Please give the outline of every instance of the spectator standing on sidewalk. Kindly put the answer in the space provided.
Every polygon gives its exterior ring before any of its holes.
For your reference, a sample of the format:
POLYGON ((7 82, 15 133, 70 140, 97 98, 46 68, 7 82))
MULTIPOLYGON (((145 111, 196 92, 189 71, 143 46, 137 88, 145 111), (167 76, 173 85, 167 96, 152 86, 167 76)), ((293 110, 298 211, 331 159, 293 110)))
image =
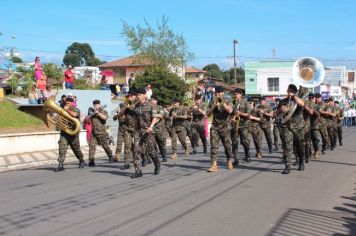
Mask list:
POLYGON ((67 68, 67 69, 64 73, 64 89, 74 89, 74 84, 75 74, 72 70, 72 66, 70 64, 67 68))

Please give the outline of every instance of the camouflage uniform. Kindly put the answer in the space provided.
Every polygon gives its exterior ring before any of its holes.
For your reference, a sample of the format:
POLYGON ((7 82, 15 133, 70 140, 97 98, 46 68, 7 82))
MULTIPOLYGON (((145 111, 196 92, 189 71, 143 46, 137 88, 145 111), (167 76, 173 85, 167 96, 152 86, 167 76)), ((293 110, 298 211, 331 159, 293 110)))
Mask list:
POLYGON ((192 147, 193 147, 193 143, 192 126, 192 113, 190 108, 189 107, 185 107, 185 109, 187 113, 188 118, 184 121, 184 125, 186 129, 186 136, 188 136, 190 142, 192 147))
MULTIPOLYGON (((256 151, 256 157, 262 157, 262 151, 261 153, 262 147, 262 132, 261 125, 260 121, 252 120, 250 122, 250 131, 252 136, 256 151)), ((251 111, 251 115, 258 118, 261 118, 262 116, 261 112, 257 108, 253 108, 251 111)))
MULTIPOLYGON (((126 169, 130 168, 130 161, 133 157, 133 148, 134 138, 136 127, 136 118, 135 114, 134 109, 129 107, 126 105, 121 109, 125 109, 122 115, 119 119, 122 119, 122 122, 120 123, 119 130, 120 132, 120 128, 122 128, 124 143, 124 158, 125 162, 124 166, 121 167, 121 169, 126 169)), ((119 140, 118 143, 119 145, 119 140)))
MULTIPOLYGON (((213 119, 212 124, 210 130, 211 160, 213 162, 217 160, 218 154, 219 142, 221 138, 221 140, 225 150, 225 154, 227 158, 228 161, 231 160, 232 154, 232 146, 230 132, 230 123, 231 117, 229 113, 222 109, 220 109, 216 106, 212 111, 213 119)), ((227 105, 231 106, 232 104, 226 101, 227 105)), ((209 108, 212 104, 213 102, 212 100, 209 106, 209 108)))
MULTIPOLYGON (((164 118, 159 118, 160 119, 158 123, 154 125, 154 136, 160 152, 163 160, 164 162, 167 160, 166 153, 166 138, 164 134, 164 130, 165 128, 164 126, 165 122, 164 118)), ((153 107, 154 113, 157 114, 161 115, 164 117, 164 110, 162 106, 156 106, 158 107, 153 107)))
MULTIPOLYGON (((272 151, 272 147, 273 143, 272 139, 271 120, 271 118, 266 115, 265 116, 262 112, 261 123, 261 127, 266 139, 270 154, 272 151)), ((265 112, 266 113, 271 113, 272 111, 272 109, 270 105, 266 104, 264 105, 259 105, 257 108, 265 112)))
MULTIPOLYGON (((58 162, 63 164, 65 160, 68 147, 68 145, 70 146, 73 152, 76 157, 80 162, 84 162, 82 153, 80 147, 79 137, 79 133, 75 135, 70 135, 61 130, 60 133, 60 137, 58 142, 59 146, 59 153, 58 162)), ((72 110, 78 114, 80 114, 80 111, 77 107, 72 110)))
POLYGON ((160 167, 160 162, 158 158, 157 145, 155 139, 154 134, 148 134, 146 131, 150 125, 155 114, 151 104, 147 101, 141 103, 140 102, 135 105, 135 111, 134 109, 137 124, 137 128, 135 133, 134 144, 134 158, 133 160, 135 169, 135 173, 140 173, 142 176, 141 165, 141 160, 142 156, 148 155, 152 160, 155 166, 155 173, 160 167))
MULTIPOLYGON (((244 147, 245 157, 245 161, 250 161, 250 138, 249 123, 249 119, 244 117, 240 117, 239 128, 237 129, 236 125, 232 124, 231 132, 232 144, 232 148, 234 157, 234 161, 235 165, 238 164, 238 150, 239 136, 243 147, 244 147)), ((233 116, 239 111, 245 113, 250 113, 250 108, 248 103, 246 99, 241 99, 240 103, 235 100, 233 102, 233 113, 230 115, 233 116)))
POLYGON ((311 139, 313 146, 313 156, 314 158, 318 158, 319 156, 319 150, 320 138, 319 121, 320 117, 319 110, 320 112, 320 107, 318 104, 314 103, 313 102, 314 110, 314 114, 310 116, 311 134, 311 139))
MULTIPOLYGON (((95 152, 96 152, 96 148, 98 144, 102 146, 109 159, 112 160, 112 151, 109 146, 108 144, 106 126, 106 120, 101 119, 99 116, 100 115, 96 115, 92 117, 92 122, 93 128, 91 138, 89 144, 89 164, 94 162, 95 152)), ((108 114, 106 110, 101 110, 100 113, 107 117, 108 117, 108 114)))
MULTIPOLYGON (((322 140, 322 151, 324 155, 326 148, 330 146, 330 139, 328 134, 327 125, 327 120, 325 115, 321 114, 319 119, 319 123, 318 123, 321 136, 322 140)), ((320 104, 319 105, 319 111, 327 111, 328 105, 323 102, 320 104)))
MULTIPOLYGON (((336 125, 335 117, 331 116, 327 116, 326 118, 327 124, 327 129, 330 141, 331 146, 330 147, 331 150, 334 150, 336 143, 335 144, 336 139, 335 138, 335 134, 334 130, 336 125)), ((329 105, 327 105, 328 109, 326 110, 332 112, 334 114, 335 114, 334 107, 329 105)))
POLYGON ((336 119, 336 127, 334 131, 335 135, 335 143, 334 141, 335 145, 338 139, 339 143, 340 147, 342 144, 342 132, 343 110, 339 107, 335 107, 335 113, 339 115, 338 116, 336 119))
MULTIPOLYGON (((303 112, 303 108, 298 106, 296 110, 290 120, 285 123, 284 125, 278 124, 279 129, 280 133, 280 137, 282 142, 283 152, 283 160, 286 166, 290 166, 291 157, 293 152, 293 143, 294 145, 296 155, 299 159, 299 167, 304 169, 304 149, 303 145, 304 139, 304 134, 303 130, 304 126, 303 112)), ((281 106, 287 106, 289 102, 289 98, 285 98, 280 101, 278 108, 281 106)))
MULTIPOLYGON (((178 137, 180 142, 185 150, 189 149, 188 148, 186 142, 186 128, 184 125, 185 119, 177 118, 173 118, 173 122, 171 130, 172 148, 174 154, 177 153, 177 135, 178 137)), ((178 116, 186 116, 187 114, 185 109, 180 107, 178 108, 172 108, 172 110, 170 112, 170 117, 172 117, 172 113, 174 112, 178 116)))
MULTIPOLYGON (((124 145, 124 141, 125 131, 127 127, 125 116, 118 117, 118 115, 116 115, 112 118, 115 120, 113 121, 118 120, 119 126, 118 125, 117 143, 116 149, 115 153, 117 154, 121 154, 122 148, 123 143, 124 145)), ((124 109, 123 105, 120 109, 124 109)))
MULTIPOLYGON (((308 163, 310 159, 311 149, 311 123, 310 119, 311 115, 304 110, 303 116, 304 120, 304 151, 305 161, 308 163)), ((311 109, 314 109, 314 103, 310 100, 309 100, 305 102, 305 104, 306 106, 311 109)))
POLYGON ((199 105, 197 109, 193 109, 192 112, 193 119, 192 122, 192 126, 193 152, 195 152, 199 142, 199 138, 200 138, 203 144, 204 149, 204 153, 208 152, 207 151, 207 140, 205 136, 205 132, 204 121, 205 117, 199 110, 199 109, 204 110, 204 107, 202 103, 201 105, 199 105))

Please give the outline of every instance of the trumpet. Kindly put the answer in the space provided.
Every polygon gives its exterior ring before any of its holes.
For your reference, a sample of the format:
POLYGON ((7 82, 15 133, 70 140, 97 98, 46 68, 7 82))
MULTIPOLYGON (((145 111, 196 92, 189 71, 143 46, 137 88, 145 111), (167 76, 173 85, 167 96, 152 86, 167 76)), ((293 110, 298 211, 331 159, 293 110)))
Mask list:
POLYGON ((235 127, 235 129, 238 129, 239 128, 240 120, 241 119, 239 115, 234 115, 231 120, 232 125, 236 126, 235 127))

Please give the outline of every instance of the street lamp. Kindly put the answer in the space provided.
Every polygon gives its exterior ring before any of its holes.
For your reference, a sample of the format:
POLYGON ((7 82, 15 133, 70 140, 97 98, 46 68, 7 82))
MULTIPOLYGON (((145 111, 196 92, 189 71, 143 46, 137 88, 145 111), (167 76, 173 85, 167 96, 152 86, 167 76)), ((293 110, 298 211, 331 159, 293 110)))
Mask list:
POLYGON ((234 58, 233 56, 234 62, 234 66, 233 64, 234 68, 234 81, 235 85, 237 82, 237 80, 236 76, 237 78, 236 65, 236 46, 234 46, 240 42, 237 40, 233 40, 233 44, 234 58))

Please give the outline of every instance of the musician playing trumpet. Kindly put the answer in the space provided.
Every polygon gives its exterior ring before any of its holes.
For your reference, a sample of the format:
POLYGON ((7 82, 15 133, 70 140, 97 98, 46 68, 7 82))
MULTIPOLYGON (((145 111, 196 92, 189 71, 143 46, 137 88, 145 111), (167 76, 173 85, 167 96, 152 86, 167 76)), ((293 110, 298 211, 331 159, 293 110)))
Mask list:
POLYGON ((213 115, 213 119, 212 124, 210 129, 211 159, 211 165, 207 172, 216 172, 218 168, 217 167, 217 160, 219 144, 220 138, 224 147, 227 160, 227 169, 233 169, 232 160, 232 146, 230 132, 230 124, 231 114, 233 111, 232 104, 224 99, 224 88, 218 85, 215 89, 215 95, 214 100, 210 103, 208 107, 207 116, 213 115), (216 101, 220 100, 220 102, 216 101))
POLYGON ((303 171, 305 167, 304 166, 304 149, 303 145, 304 139, 304 134, 303 130, 304 128, 303 109, 305 104, 303 99, 299 98, 296 94, 298 90, 294 84, 289 84, 287 91, 287 97, 281 100, 278 106, 277 111, 277 117, 282 113, 289 112, 291 108, 291 101, 293 101, 297 104, 297 108, 289 120, 283 124, 279 124, 280 137, 282 141, 283 155, 283 160, 285 164, 285 168, 282 174, 290 174, 290 164, 291 158, 293 151, 293 142, 294 140, 296 154, 299 159, 299 171, 303 171))
MULTIPOLYGON (((74 135, 70 135, 61 130, 60 133, 60 138, 58 143, 59 145, 59 155, 58 160, 59 164, 57 168, 56 167, 55 172, 64 171, 64 167, 63 164, 66 157, 67 149, 68 149, 68 145, 70 146, 74 154, 79 161, 79 165, 78 168, 84 168, 84 162, 83 155, 80 148, 79 135, 79 133, 78 133, 74 135)), ((69 115, 75 118, 80 119, 80 111, 79 109, 74 107, 73 105, 74 99, 67 96, 64 108, 64 109, 69 115)))
POLYGON ((108 144, 106 126, 106 121, 108 117, 108 114, 106 110, 102 109, 100 100, 94 100, 93 103, 94 112, 91 116, 91 119, 93 127, 91 138, 89 144, 89 162, 88 166, 93 167, 95 166, 95 162, 94 160, 96 149, 96 148, 98 144, 102 146, 108 157, 110 162, 114 161, 113 160, 112 150, 110 148, 108 144))

